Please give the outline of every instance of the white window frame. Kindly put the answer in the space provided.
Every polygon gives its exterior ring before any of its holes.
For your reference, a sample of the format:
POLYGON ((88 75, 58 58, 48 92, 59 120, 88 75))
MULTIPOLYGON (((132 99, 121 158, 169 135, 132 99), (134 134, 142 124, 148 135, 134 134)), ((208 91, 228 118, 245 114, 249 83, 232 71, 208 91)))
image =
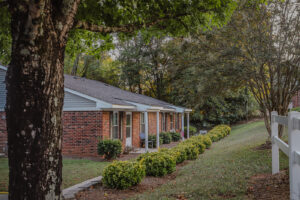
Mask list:
POLYGON ((146 133, 144 132, 146 131, 142 132, 142 126, 144 126, 144 131, 145 129, 145 114, 146 113, 142 112, 140 114, 140 132, 142 133, 146 133))
POLYGON ((170 130, 173 130, 174 128, 174 114, 172 113, 170 113, 170 130))
POLYGON ((111 129, 111 139, 119 139, 119 112, 117 111, 113 111, 112 116, 111 124, 112 122, 111 129), (114 136, 113 130, 114 132, 114 127, 117 127, 117 133, 118 137, 116 138, 112 137, 114 136), (115 126, 114 122, 114 118, 116 113, 117 115, 117 123, 115 126))

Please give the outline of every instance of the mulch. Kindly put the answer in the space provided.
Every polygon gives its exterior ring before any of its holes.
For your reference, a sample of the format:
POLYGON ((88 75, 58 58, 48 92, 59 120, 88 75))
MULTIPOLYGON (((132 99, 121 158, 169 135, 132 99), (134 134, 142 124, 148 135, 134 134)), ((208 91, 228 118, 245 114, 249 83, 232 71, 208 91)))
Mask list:
POLYGON ((290 199, 289 196, 289 177, 286 169, 274 175, 268 174, 262 174, 256 175, 250 178, 249 183, 247 190, 249 199, 258 200, 286 200, 290 199))
POLYGON ((167 175, 163 177, 151 177, 147 176, 143 179, 141 183, 136 186, 131 187, 128 189, 122 190, 110 189, 105 187, 101 184, 96 185, 86 190, 80 192, 76 194, 76 200, 121 200, 129 198, 135 195, 140 194, 146 191, 152 191, 156 188, 166 183, 175 179, 179 169, 190 161, 186 161, 176 166, 176 171, 171 174, 167 175))

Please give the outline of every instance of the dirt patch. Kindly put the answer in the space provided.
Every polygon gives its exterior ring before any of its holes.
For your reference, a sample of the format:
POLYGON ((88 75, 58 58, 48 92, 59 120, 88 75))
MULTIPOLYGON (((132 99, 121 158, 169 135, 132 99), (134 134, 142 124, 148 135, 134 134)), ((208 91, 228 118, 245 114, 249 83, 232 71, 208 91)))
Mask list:
POLYGON ((140 193, 153 190, 159 186, 175 179, 179 169, 190 161, 186 161, 176 166, 176 170, 174 173, 167 175, 163 177, 145 177, 142 182, 138 185, 125 190, 121 190, 111 189, 106 188, 100 184, 96 185, 95 186, 88 189, 80 192, 76 194, 76 200, 93 200, 97 199, 110 200, 119 200, 126 199, 140 193))
POLYGON ((272 143, 270 141, 266 141, 266 142, 254 148, 254 150, 268 150, 272 148, 272 143))
POLYGON ((274 175, 268 174, 261 174, 254 176, 250 178, 249 185, 247 189, 249 199, 270 200, 288 200, 289 198, 289 178, 286 170, 284 170, 279 173, 274 175))

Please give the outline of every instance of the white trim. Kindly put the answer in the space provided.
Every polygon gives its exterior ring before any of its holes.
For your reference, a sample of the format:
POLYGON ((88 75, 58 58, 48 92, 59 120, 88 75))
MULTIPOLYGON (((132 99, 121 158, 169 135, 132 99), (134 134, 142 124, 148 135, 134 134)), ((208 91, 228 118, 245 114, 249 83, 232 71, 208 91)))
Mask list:
POLYGON ((185 109, 185 112, 188 113, 194 111, 191 109, 185 109))
POLYGON ((135 106, 131 106, 123 105, 112 104, 112 108, 115 109, 135 109, 136 107, 135 106))
POLYGON ((102 109, 95 107, 72 107, 74 108, 70 107, 72 108, 63 108, 63 111, 99 111, 102 109))
POLYGON ((7 71, 7 68, 1 65, 0 64, 0 69, 7 71))

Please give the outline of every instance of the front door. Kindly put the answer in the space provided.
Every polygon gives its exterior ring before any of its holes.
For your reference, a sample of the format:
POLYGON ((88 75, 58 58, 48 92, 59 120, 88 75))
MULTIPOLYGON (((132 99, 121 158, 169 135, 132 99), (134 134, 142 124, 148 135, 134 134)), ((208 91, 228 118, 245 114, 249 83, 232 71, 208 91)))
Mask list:
POLYGON ((130 112, 126 112, 126 146, 127 146, 131 147, 132 145, 132 113, 130 112))

